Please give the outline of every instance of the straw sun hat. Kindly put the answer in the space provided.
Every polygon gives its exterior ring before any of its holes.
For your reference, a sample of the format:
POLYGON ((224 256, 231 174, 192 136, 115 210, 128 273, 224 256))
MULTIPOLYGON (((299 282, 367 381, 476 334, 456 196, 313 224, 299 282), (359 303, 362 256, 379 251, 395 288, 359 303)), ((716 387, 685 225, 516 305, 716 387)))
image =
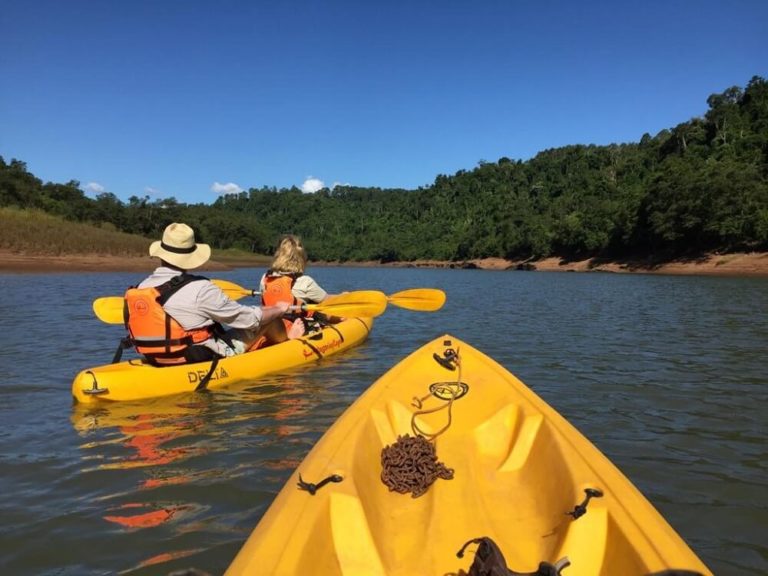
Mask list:
POLYGON ((196 268, 204 264, 210 258, 211 250, 209 245, 195 242, 194 232, 192 228, 182 223, 172 223, 166 227, 163 234, 162 241, 154 241, 149 248, 149 256, 157 257, 176 267, 187 270, 196 268))

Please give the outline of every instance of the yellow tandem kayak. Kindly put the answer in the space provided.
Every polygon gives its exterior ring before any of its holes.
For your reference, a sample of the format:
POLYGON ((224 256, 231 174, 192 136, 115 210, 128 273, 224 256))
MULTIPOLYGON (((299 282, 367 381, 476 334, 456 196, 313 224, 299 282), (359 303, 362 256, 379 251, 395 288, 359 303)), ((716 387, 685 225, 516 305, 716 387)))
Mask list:
POLYGON ((226 574, 303 575, 404 575, 487 574, 478 569, 502 562, 512 573, 559 574, 566 576, 618 576, 675 574, 708 575, 712 573, 642 494, 595 446, 523 383, 497 363, 459 339, 446 335, 426 344, 380 378, 329 429, 290 478, 230 566, 226 574))
MULTIPOLYGON (((239 355, 220 359, 207 381, 203 383, 205 388, 221 388, 240 381, 255 379, 268 374, 300 366, 349 349, 363 342, 367 337, 373 326, 372 318, 351 318, 326 327, 318 334, 304 337, 239 355)), ((78 403, 95 403, 113 401, 130 401, 194 391, 199 388, 211 369, 211 362, 207 362, 158 368, 150 365, 139 359, 99 366, 81 371, 72 382, 72 395, 78 403)))

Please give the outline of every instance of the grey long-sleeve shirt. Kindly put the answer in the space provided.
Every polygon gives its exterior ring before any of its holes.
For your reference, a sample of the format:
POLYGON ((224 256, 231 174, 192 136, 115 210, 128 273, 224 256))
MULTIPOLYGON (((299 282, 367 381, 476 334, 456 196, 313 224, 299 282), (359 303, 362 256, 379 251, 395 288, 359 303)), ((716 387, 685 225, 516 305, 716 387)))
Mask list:
MULTIPOLYGON (((164 305, 164 309, 186 330, 200 328, 218 322, 229 327, 257 331, 262 320, 262 309, 258 306, 245 306, 229 298, 218 286, 208 281, 198 281, 185 285, 170 297, 164 305)), ((155 269, 152 274, 139 284, 138 288, 156 287, 181 274, 178 270, 162 266, 155 269)), ((204 343, 218 352, 220 348, 212 338, 204 343)))

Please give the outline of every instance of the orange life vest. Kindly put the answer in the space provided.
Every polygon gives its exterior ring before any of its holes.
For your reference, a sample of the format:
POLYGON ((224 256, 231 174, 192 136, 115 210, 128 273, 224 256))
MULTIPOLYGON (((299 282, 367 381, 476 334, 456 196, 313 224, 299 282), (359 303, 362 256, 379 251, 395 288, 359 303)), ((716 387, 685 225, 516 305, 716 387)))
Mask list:
POLYGON ((125 324, 129 332, 130 339, 137 352, 147 357, 150 362, 160 365, 182 364, 188 362, 187 353, 192 346, 201 343, 213 336, 214 325, 187 331, 163 309, 163 303, 174 293, 183 286, 192 281, 205 279, 197 276, 183 274, 159 286, 147 288, 131 288, 125 292, 125 324))
POLYGON ((303 302, 293 296, 292 289, 296 279, 302 274, 290 274, 288 275, 274 274, 269 270, 265 277, 265 287, 262 294, 262 303, 266 306, 273 306, 280 302, 286 302, 292 305, 299 305, 303 302))
MULTIPOLYGON (((303 304, 303 301, 293 296, 292 292, 292 288, 297 278, 303 274, 274 274, 270 269, 265 276, 264 283, 265 285, 262 294, 262 304, 265 306, 273 306, 280 302, 286 302, 292 305, 297 306, 303 304)), ((310 317, 312 313, 287 313, 282 317, 287 331, 296 319, 302 317, 310 317)))

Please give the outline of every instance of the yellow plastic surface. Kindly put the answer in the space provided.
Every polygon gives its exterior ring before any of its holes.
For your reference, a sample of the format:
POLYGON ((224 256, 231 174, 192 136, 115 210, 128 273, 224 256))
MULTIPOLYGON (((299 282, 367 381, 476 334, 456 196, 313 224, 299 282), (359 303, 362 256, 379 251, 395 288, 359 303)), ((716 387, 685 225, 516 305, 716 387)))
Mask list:
MULTIPOLYGON (((318 337, 307 336, 240 355, 220 359, 215 371, 207 385, 208 389, 221 388, 241 381, 255 379, 268 374, 289 369, 333 355, 358 345, 366 339, 373 325, 373 320, 369 318, 351 318, 324 329, 318 337)), ((207 362, 158 368, 147 364, 138 359, 95 367, 81 371, 72 382, 72 395, 78 403, 91 403, 138 400, 193 391, 208 372, 211 364, 207 362), (95 390, 105 390, 97 394, 91 393, 95 390)))
MULTIPOLYGON (((500 546, 510 569, 521 572, 535 571, 542 560, 553 563, 566 556, 572 564, 563 570, 563 576, 638 576, 673 568, 712 574, 634 485, 586 438, 506 369, 464 342, 446 334, 416 351, 375 382, 330 428, 295 471, 229 567, 226 575, 438 575, 466 573, 471 565, 476 546, 470 545, 461 560, 455 554, 467 540, 489 536, 500 546), (429 389, 459 390, 459 380, 469 386, 466 394, 452 401, 450 426, 436 438, 437 459, 455 472, 452 480, 437 479, 421 498, 390 491, 381 480, 381 450, 402 435, 412 434, 413 398, 423 398, 422 411, 447 404, 429 389), (298 489, 299 472, 305 481, 316 483, 334 473, 343 476, 343 482, 325 484, 314 495, 298 489), (590 500, 586 514, 575 520, 567 514, 584 500, 586 487, 602 490, 604 496, 590 500), (446 349, 458 350, 461 368, 452 371, 435 362, 433 353, 442 357, 446 349)), ((448 408, 415 417, 419 429, 435 434, 448 423, 448 408)))

